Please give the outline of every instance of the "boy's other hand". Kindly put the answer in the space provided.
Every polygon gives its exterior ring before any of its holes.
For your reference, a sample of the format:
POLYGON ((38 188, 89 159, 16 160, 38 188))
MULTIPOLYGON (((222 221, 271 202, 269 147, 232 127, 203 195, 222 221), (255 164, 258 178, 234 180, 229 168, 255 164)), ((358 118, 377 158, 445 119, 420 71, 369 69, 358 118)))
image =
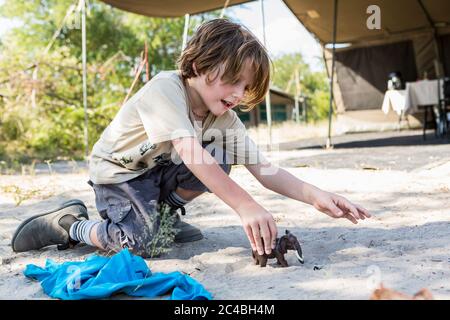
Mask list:
POLYGON ((265 209, 257 204, 255 204, 248 206, 240 206, 238 213, 241 219, 244 230, 250 242, 253 251, 257 251, 259 255, 270 254, 273 248, 275 250, 277 235, 277 228, 273 216, 265 209))
POLYGON ((366 218, 370 218, 371 216, 367 210, 361 206, 354 204, 345 198, 336 194, 320 190, 316 194, 314 198, 313 204, 316 209, 334 218, 346 218, 355 224, 357 224, 357 220, 363 220, 366 218))

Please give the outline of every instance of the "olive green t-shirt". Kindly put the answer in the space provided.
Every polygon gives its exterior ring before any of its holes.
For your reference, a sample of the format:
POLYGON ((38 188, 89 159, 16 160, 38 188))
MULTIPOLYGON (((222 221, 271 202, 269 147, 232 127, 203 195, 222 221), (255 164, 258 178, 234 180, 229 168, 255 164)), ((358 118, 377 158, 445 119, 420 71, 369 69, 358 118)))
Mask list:
POLYGON ((89 172, 90 180, 96 184, 103 184, 120 183, 134 178, 144 173, 157 165, 166 165, 172 162, 181 161, 173 147, 171 140, 183 137, 196 137, 200 143, 207 141, 213 141, 206 149, 225 150, 232 164, 253 164, 260 163, 265 159, 253 141, 248 137, 245 127, 234 111, 229 110, 219 117, 209 114, 203 122, 195 121, 187 99, 186 90, 181 77, 178 71, 164 71, 154 77, 123 105, 113 120, 93 147, 89 164, 89 172))

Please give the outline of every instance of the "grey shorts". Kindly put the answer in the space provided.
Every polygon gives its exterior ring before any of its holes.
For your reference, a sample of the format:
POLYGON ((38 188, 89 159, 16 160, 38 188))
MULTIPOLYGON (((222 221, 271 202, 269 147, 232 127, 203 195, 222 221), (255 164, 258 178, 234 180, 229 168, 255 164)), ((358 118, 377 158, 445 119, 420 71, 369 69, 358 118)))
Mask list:
MULTIPOLYGON (((115 184, 95 184, 90 181, 88 183, 93 187, 95 194, 96 207, 103 220, 98 227, 97 232, 98 240, 104 249, 117 252, 124 248, 129 248, 134 254, 146 257, 150 256, 149 244, 158 231, 159 222, 154 215, 157 204, 164 199, 173 191, 180 187, 184 189, 198 191, 209 191, 203 183, 182 163, 178 165, 171 162, 166 165, 159 165, 149 170, 140 176, 126 182, 115 184)), ((222 168, 228 175, 231 170, 231 165, 219 161, 222 168)))

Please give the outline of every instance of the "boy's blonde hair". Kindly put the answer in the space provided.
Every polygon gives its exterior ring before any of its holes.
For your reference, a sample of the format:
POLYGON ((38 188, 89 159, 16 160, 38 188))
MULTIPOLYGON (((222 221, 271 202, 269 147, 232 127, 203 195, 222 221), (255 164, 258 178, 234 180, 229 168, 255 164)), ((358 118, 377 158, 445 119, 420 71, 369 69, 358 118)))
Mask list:
POLYGON ((219 74, 219 67, 223 64, 225 69, 221 80, 227 83, 234 83, 238 81, 246 60, 249 59, 254 71, 253 83, 248 88, 241 103, 245 111, 249 111, 255 106, 263 100, 269 88, 270 76, 270 59, 265 48, 249 30, 243 26, 239 24, 231 22, 225 19, 214 19, 201 25, 195 34, 189 41, 185 49, 181 54, 177 62, 183 78, 186 79, 196 77, 193 67, 195 61, 196 69, 198 74, 207 74, 206 83, 212 83, 219 74))

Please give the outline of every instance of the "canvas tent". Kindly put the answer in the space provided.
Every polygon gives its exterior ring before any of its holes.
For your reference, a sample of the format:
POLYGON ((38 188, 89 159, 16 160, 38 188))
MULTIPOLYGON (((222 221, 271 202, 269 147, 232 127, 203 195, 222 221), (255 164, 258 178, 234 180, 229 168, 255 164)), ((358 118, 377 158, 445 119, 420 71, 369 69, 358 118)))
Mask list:
MULTIPOLYGON (((357 110, 380 109, 387 85, 388 74, 393 71, 400 71, 405 81, 414 81, 426 74, 430 78, 435 78, 438 68, 446 75, 450 75, 450 0, 338 0, 337 11, 336 43, 348 44, 346 48, 336 49, 336 61, 334 89, 333 93, 338 112, 357 110), (370 29, 366 24, 373 11, 367 11, 370 5, 376 5, 380 10, 381 29, 370 29), (438 66, 440 60, 443 68, 438 66)), ((283 0, 306 29, 312 33, 323 46, 333 41, 333 26, 334 0, 283 0)), ((331 51, 325 48, 324 53, 328 71, 331 72, 331 51)))
MULTIPOLYGON (((436 77, 436 61, 441 60, 446 74, 450 74, 450 0, 338 0, 336 43, 349 43, 349 47, 336 50, 336 62, 334 88, 334 96, 338 112, 363 109, 380 109, 387 82, 387 74, 392 71, 400 71, 405 81, 415 81, 426 73, 430 79, 436 77), (366 22, 370 15, 366 9, 373 4, 380 7, 381 29, 368 29, 366 22)), ((187 13, 195 14, 223 8, 225 4, 229 6, 249 2, 245 0, 195 0, 187 1, 171 0, 163 1, 141 0, 126 1, 116 0, 101 0, 120 9, 149 16, 172 17, 182 16, 187 13)), ((324 46, 333 41, 333 24, 334 0, 284 0, 284 2, 299 20, 318 40, 324 46)), ((331 50, 325 49, 324 54, 329 72, 331 69, 331 50)))

